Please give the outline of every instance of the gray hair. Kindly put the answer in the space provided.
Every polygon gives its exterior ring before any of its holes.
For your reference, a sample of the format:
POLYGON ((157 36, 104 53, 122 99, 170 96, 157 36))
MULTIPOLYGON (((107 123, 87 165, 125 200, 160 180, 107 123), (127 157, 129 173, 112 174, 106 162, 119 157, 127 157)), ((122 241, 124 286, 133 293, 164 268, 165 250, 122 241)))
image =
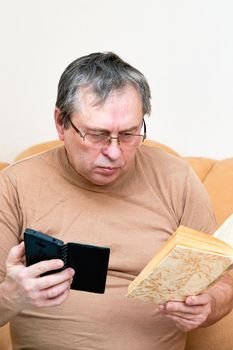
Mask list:
POLYGON ((73 61, 65 70, 61 76, 58 86, 58 92, 57 96, 56 107, 60 110, 65 128, 69 126, 69 118, 73 113, 79 109, 79 91, 80 87, 90 87, 97 98, 96 104, 102 104, 113 90, 119 90, 124 88, 128 84, 133 85, 139 93, 142 100, 142 107, 143 117, 145 114, 149 115, 151 111, 151 107, 150 98, 151 98, 150 89, 147 81, 143 74, 123 60, 114 53, 110 52, 104 53, 93 53, 79 58, 73 61))

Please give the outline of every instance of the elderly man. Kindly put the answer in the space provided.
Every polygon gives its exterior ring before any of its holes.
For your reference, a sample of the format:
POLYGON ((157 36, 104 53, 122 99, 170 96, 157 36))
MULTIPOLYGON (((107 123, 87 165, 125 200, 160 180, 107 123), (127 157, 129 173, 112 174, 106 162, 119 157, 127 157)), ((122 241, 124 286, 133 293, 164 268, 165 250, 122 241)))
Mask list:
POLYGON ((77 59, 66 68, 60 79, 55 112, 55 122, 59 137, 65 145, 19 162, 0 173, 0 233, 0 315, 1 325, 10 321, 14 349, 39 349, 43 350, 76 349, 182 350, 185 345, 185 332, 200 326, 208 326, 224 316, 231 310, 233 301, 233 284, 230 276, 225 276, 205 293, 197 296, 188 296, 185 302, 167 302, 164 306, 124 298, 129 284, 180 224, 206 232, 214 230, 215 222, 209 200, 203 186, 185 162, 158 149, 142 145, 146 135, 145 115, 150 113, 150 90, 144 75, 113 53, 95 53, 77 59), (23 233, 27 226, 66 241, 72 241, 110 247, 111 251, 105 294, 99 294, 69 290, 74 272, 71 268, 41 277, 44 272, 57 269, 63 266, 62 260, 49 260, 25 267, 23 233))

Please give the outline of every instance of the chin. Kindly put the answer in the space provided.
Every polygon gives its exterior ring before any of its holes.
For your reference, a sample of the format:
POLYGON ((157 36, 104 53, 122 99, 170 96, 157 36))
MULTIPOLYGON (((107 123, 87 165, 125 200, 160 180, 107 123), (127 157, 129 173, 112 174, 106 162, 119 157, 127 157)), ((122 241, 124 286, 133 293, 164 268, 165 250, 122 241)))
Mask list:
POLYGON ((98 177, 96 176, 95 178, 89 179, 93 184, 101 186, 107 185, 112 183, 118 179, 119 177, 120 176, 112 177, 98 176, 98 177))
POLYGON ((117 179, 111 179, 113 180, 107 179, 109 180, 105 179, 100 179, 96 180, 98 179, 92 180, 94 179, 90 180, 93 184, 100 186, 102 186, 107 185, 112 183, 117 179))
POLYGON ((88 180, 94 184, 101 186, 107 185, 112 183, 117 180, 117 179, 123 175, 124 171, 120 168, 114 170, 112 169, 97 167, 93 173, 88 175, 88 180))

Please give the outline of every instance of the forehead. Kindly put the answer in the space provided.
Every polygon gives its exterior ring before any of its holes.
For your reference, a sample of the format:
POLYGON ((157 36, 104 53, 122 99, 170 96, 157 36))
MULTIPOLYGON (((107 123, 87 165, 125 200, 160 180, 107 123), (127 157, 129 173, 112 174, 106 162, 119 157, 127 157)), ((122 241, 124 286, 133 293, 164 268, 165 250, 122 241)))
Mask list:
POLYGON ((92 87, 93 86, 81 86, 79 89, 79 98, 78 102, 80 106, 87 106, 100 107, 104 105, 104 104, 114 100, 121 100, 125 97, 132 97, 142 104, 142 100, 140 95, 137 89, 132 84, 128 84, 123 87, 118 89, 114 89, 110 91, 110 93, 106 96, 100 96, 96 94, 92 87))
POLYGON ((87 122, 95 120, 96 124, 99 121, 104 123, 111 122, 118 123, 116 122, 125 123, 135 123, 140 123, 143 116, 142 109, 142 102, 141 97, 139 93, 136 88, 131 85, 128 85, 123 88, 111 91, 110 93, 104 101, 100 100, 90 87, 81 87, 79 91, 79 107, 78 118, 87 122))

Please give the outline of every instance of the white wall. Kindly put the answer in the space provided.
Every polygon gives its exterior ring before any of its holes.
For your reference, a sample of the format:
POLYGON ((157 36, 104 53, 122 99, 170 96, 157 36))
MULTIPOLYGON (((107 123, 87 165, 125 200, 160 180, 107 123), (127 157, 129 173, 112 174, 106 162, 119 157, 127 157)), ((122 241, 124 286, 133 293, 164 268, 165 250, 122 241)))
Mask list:
POLYGON ((0 161, 12 161, 19 151, 34 144, 56 138, 56 132, 53 123, 53 110, 58 80, 65 67, 74 59, 82 55, 97 51, 114 51, 145 74, 151 86, 153 99, 153 112, 148 124, 149 136, 172 147, 183 155, 195 155, 222 158, 233 156, 233 120, 232 116, 233 104, 233 0, 146 0, 142 1, 132 0, 16 0, 0 1, 1 8, 0 13, 0 94, 1 98, 0 117, 0 161))

